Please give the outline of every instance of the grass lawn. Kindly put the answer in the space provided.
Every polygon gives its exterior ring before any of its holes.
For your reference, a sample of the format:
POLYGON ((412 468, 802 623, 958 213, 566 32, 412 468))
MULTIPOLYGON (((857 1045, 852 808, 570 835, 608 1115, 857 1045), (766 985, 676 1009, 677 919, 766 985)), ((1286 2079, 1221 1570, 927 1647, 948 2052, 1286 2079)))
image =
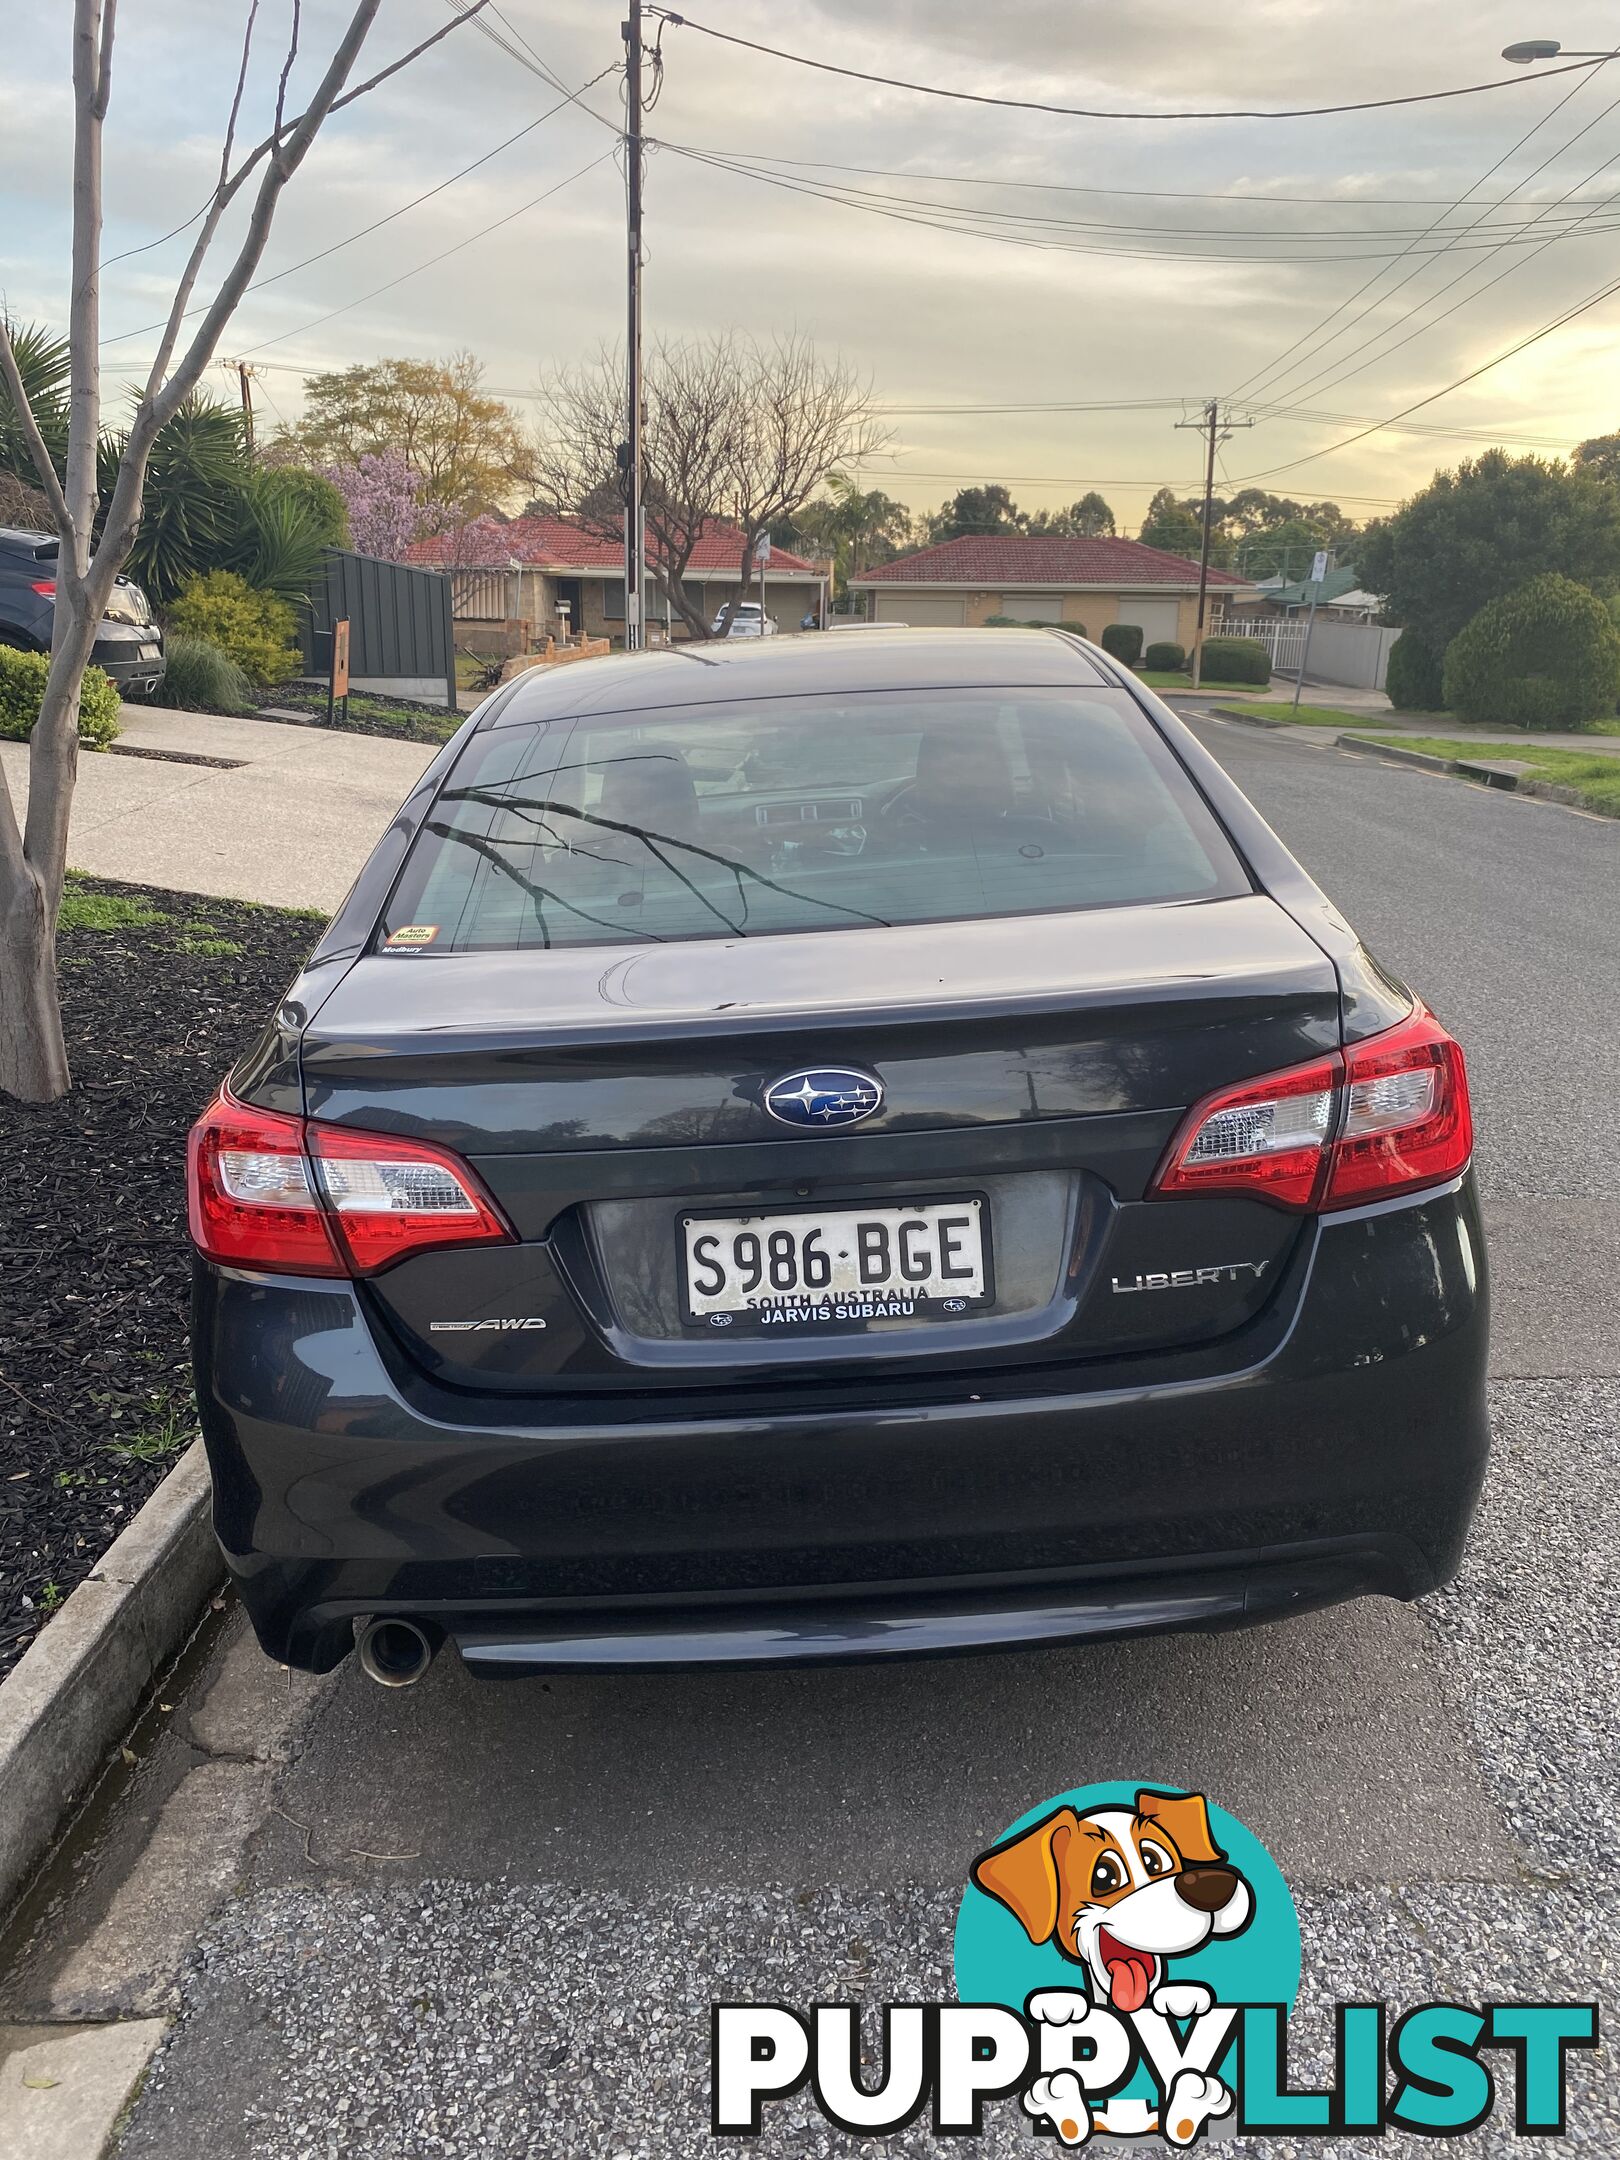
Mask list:
POLYGON ((1387 724, 1387 716, 1350 713, 1302 702, 1296 710, 1285 703, 1240 703, 1227 707, 1227 711, 1294 725, 1348 729, 1371 729, 1387 724))
MULTIPOLYGON (((1495 748, 1533 766, 1533 777, 1576 790, 1586 807, 1609 816, 1620 817, 1620 757, 1538 747, 1532 737, 1495 748)), ((1493 745, 1453 738, 1401 736, 1373 736, 1373 740, 1446 758, 1478 758, 1489 753, 1493 745)))
MULTIPOLYGON (((1190 675, 1183 671, 1172 672, 1155 670, 1135 669, 1138 679, 1151 688, 1190 691, 1193 687, 1190 675)), ((1199 687, 1203 690, 1231 690, 1253 691, 1258 687, 1251 682, 1237 683, 1227 682, 1215 677, 1206 676, 1199 687)))

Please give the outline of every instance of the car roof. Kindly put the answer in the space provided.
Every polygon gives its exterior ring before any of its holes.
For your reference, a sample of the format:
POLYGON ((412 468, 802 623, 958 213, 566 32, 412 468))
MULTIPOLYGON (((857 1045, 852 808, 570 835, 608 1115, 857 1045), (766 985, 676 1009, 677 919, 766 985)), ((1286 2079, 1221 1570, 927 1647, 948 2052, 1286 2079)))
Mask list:
POLYGON ((42 549, 57 550, 60 544, 57 536, 48 533, 16 528, 0 527, 0 546, 11 552, 24 553, 37 559, 42 549))
POLYGON ((1108 657, 1069 633, 1001 628, 924 630, 896 625, 892 633, 877 627, 860 637, 840 638, 820 632, 749 641, 700 641, 524 672, 483 724, 502 727, 550 719, 741 700, 915 689, 1070 687, 1117 687, 1121 680, 1108 657))

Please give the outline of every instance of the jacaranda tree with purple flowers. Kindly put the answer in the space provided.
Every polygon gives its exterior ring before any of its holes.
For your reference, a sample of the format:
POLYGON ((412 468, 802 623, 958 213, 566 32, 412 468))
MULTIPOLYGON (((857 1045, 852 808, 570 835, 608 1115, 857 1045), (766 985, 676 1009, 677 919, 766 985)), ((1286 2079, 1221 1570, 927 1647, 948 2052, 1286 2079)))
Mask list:
POLYGON ((363 454, 350 463, 325 465, 318 469, 338 490, 347 506, 352 545, 358 553, 392 561, 403 561, 412 542, 424 534, 441 531, 451 515, 445 507, 426 498, 422 479, 401 452, 392 448, 363 454))

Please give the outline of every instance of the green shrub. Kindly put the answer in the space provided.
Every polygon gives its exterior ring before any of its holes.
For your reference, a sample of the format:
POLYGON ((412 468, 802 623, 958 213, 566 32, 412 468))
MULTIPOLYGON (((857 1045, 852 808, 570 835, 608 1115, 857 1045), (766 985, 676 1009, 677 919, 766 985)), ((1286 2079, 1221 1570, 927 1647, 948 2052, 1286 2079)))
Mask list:
POLYGON ((225 652, 255 684, 264 685, 279 681, 296 672, 301 662, 291 643, 296 619, 292 605, 270 593, 254 591, 237 573, 216 570, 188 580, 167 613, 169 631, 208 641, 225 652))
POLYGON ((222 714, 245 713, 253 711, 252 684, 247 674, 227 652, 207 639, 175 631, 166 640, 166 673, 155 701, 166 706, 222 714))
POLYGON ((1103 649, 1128 667, 1134 667, 1141 655, 1143 644, 1143 633, 1140 626, 1115 622, 1104 626, 1099 637, 1103 649))
POLYGON ((1443 649, 1422 631, 1409 625, 1393 643, 1388 657, 1385 688, 1392 705, 1398 710, 1432 712, 1446 709, 1443 688, 1443 649))
POLYGON ((1082 637, 1088 637, 1089 633, 1084 622, 1074 619, 1066 619, 1060 624, 1061 628, 1075 635, 1082 637))
POLYGON ((1184 668, 1186 656, 1184 647, 1178 643, 1170 641, 1158 641, 1147 646, 1141 664, 1147 669, 1152 671, 1175 672, 1184 668))
MULTIPOLYGON (((19 740, 28 738, 38 717, 49 673, 50 656, 0 646, 0 737, 19 740)), ((118 692, 103 670, 93 666, 86 668, 80 696, 79 739, 92 748, 103 749, 120 733, 118 692)))
POLYGON ((1614 711, 1620 694, 1620 633, 1603 602, 1586 588, 1555 572, 1548 572, 1486 606, 1454 637, 1445 654, 1443 685, 1446 703, 1467 721, 1544 730, 1583 728, 1614 711))
POLYGON ((1235 637, 1214 637, 1206 639, 1202 649, 1201 679, 1267 686, 1271 679, 1271 664, 1265 645, 1257 640, 1235 637))

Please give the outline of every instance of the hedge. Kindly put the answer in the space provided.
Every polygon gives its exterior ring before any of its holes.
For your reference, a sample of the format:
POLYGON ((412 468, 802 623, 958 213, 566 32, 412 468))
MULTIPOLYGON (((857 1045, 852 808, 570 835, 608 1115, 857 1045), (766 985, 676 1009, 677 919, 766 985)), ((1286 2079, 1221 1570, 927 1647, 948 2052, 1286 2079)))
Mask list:
POLYGON ((1430 712, 1445 710, 1443 675, 1444 648, 1423 631, 1409 625, 1391 647, 1387 664, 1385 690, 1394 709, 1430 712))
POLYGON ((1201 680, 1268 686, 1271 679, 1271 665, 1266 646, 1260 641, 1236 637, 1213 637, 1205 640, 1202 649, 1201 680))
POLYGON ((1620 695, 1620 634, 1606 606, 1591 591, 1556 572, 1548 572, 1482 608, 1447 647, 1442 684, 1447 704, 1465 720, 1542 731, 1583 728, 1614 712, 1620 695))
POLYGON ((1066 619, 1059 624, 1048 621, 1016 618, 1002 613, 985 618, 984 627, 1026 627, 1040 629, 1060 628, 1084 637, 1088 634, 1083 623, 1066 619))
POLYGON ((1143 632, 1139 625, 1116 622, 1104 626, 1100 635, 1100 644, 1105 651, 1128 667, 1134 667, 1142 654, 1143 632))
POLYGON ((1174 672, 1182 670, 1185 665, 1186 656, 1184 647, 1178 643, 1167 641, 1159 641, 1147 645, 1142 661, 1143 667, 1151 671, 1174 672))
MULTIPOLYGON (((19 740, 28 738, 38 717, 48 677, 50 656, 0 646, 0 737, 19 740)), ((96 749, 105 749, 120 733, 118 692, 108 676, 98 666, 86 667, 80 698, 79 735, 81 742, 96 749)))

